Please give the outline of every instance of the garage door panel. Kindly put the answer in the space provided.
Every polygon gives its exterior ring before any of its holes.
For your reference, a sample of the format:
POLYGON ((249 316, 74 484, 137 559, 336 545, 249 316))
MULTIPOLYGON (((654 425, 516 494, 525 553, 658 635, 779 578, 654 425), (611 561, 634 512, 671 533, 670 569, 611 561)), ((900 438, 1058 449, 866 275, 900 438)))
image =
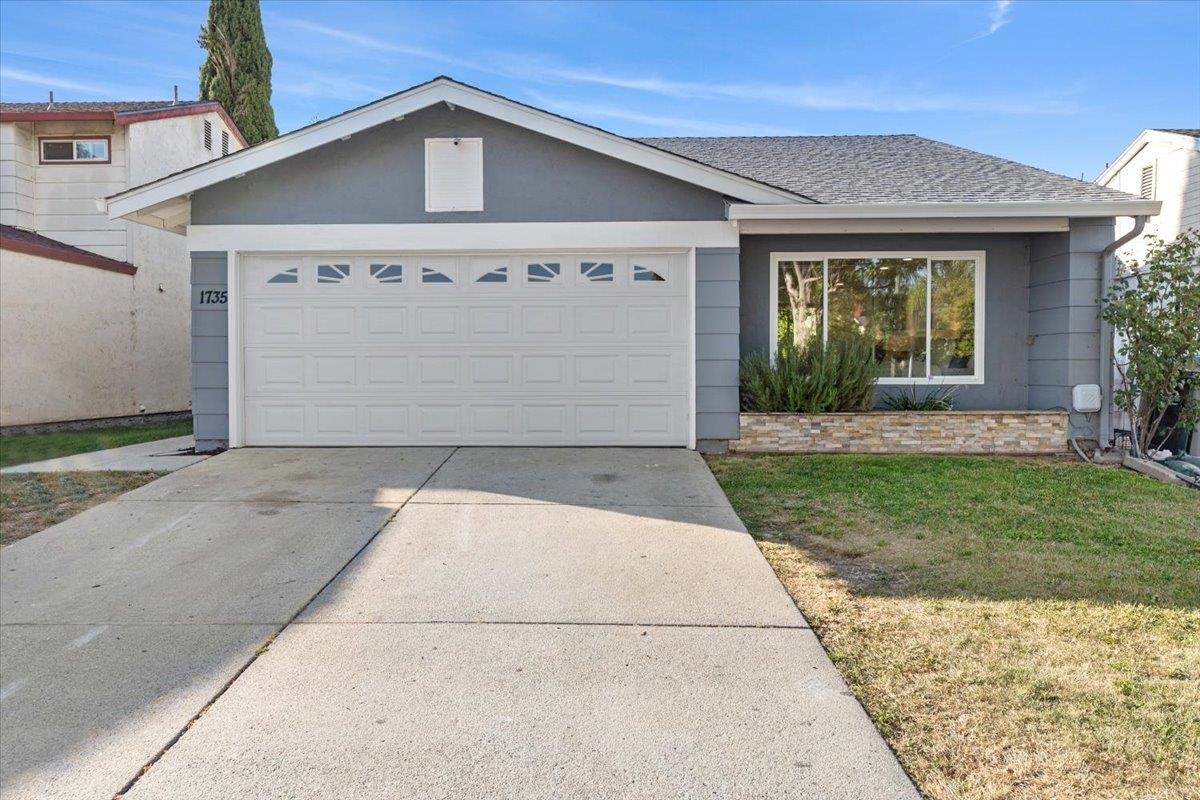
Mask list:
POLYGON ((243 274, 243 329, 246 442, 252 444, 547 444, 618 444, 677 445, 686 443, 689 416, 686 263, 683 254, 604 254, 571 255, 414 255, 246 258, 243 274))

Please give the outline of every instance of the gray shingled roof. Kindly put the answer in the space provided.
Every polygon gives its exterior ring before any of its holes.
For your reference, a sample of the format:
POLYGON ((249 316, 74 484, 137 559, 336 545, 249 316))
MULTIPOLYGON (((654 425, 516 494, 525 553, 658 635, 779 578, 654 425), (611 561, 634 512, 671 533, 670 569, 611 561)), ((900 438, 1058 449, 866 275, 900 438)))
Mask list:
POLYGON ((1196 138, 1200 138, 1200 129, 1171 129, 1161 128, 1159 129, 1151 129, 1153 130, 1175 134, 1184 135, 1196 138))
POLYGON ((826 203, 965 202, 1013 201, 1101 201, 1137 199, 1131 195, 1000 158, 909 134, 893 135, 745 137, 689 137, 641 138, 641 142, 826 203))
POLYGON ((213 101, 183 100, 174 103, 170 100, 152 100, 148 101, 81 101, 55 102, 51 108, 49 101, 29 102, 8 102, 0 103, 0 113, 28 113, 54 111, 59 112, 113 112, 117 113, 140 112, 183 107, 213 101))

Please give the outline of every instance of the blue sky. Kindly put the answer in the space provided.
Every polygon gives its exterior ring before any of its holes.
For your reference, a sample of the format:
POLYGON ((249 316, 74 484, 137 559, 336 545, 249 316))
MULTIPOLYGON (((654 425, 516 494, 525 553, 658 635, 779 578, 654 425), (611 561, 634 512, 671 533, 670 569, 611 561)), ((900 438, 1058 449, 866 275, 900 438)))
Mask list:
MULTIPOLYGON (((279 128, 286 131, 442 74, 626 135, 705 135, 915 133, 1072 175, 1093 178, 1143 127, 1200 127, 1200 2, 1018 2, 765 3, 504 3, 262 2, 264 22, 275 63, 273 100, 279 128)), ((194 98, 202 52, 195 41, 207 2, 26 2, 0 1, 0 97, 7 101, 43 99, 52 88, 58 99, 152 99, 170 96, 173 83, 194 98)))

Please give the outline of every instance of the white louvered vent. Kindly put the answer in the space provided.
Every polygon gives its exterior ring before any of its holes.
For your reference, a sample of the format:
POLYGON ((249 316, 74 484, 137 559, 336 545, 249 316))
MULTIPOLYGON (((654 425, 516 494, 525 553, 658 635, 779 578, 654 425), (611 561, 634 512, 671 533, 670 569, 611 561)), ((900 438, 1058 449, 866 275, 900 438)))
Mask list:
POLYGON ((438 138, 425 140, 425 183, 427 212, 483 211, 483 183, 482 138, 438 138))
POLYGON ((228 155, 230 151, 229 148, 229 135, 228 131, 221 131, 222 151, 222 155, 228 155))
POLYGON ((207 151, 211 151, 213 146, 212 133, 212 122, 206 119, 203 124, 203 141, 204 147, 207 151))
POLYGON ((1150 200, 1154 198, 1154 188, 1155 170, 1153 164, 1149 164, 1142 167, 1141 173, 1140 190, 1140 198, 1150 200))

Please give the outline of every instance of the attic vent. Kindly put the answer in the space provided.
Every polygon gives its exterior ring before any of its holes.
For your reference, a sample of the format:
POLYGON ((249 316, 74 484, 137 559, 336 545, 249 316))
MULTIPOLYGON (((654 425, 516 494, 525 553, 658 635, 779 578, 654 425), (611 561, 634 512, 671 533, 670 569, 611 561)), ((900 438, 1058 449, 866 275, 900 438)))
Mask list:
POLYGON ((229 155, 229 135, 228 131, 221 131, 222 149, 222 155, 229 155))
POLYGON ((204 147, 207 151, 211 151, 213 146, 212 135, 212 125, 211 121, 205 120, 203 124, 203 141, 204 147))
POLYGON ((425 187, 427 212, 483 211, 483 183, 482 138, 438 138, 425 140, 425 187))
POLYGON ((1149 164, 1142 167, 1140 185, 1140 198, 1150 200, 1154 198, 1154 186, 1155 172, 1153 164, 1149 164))

